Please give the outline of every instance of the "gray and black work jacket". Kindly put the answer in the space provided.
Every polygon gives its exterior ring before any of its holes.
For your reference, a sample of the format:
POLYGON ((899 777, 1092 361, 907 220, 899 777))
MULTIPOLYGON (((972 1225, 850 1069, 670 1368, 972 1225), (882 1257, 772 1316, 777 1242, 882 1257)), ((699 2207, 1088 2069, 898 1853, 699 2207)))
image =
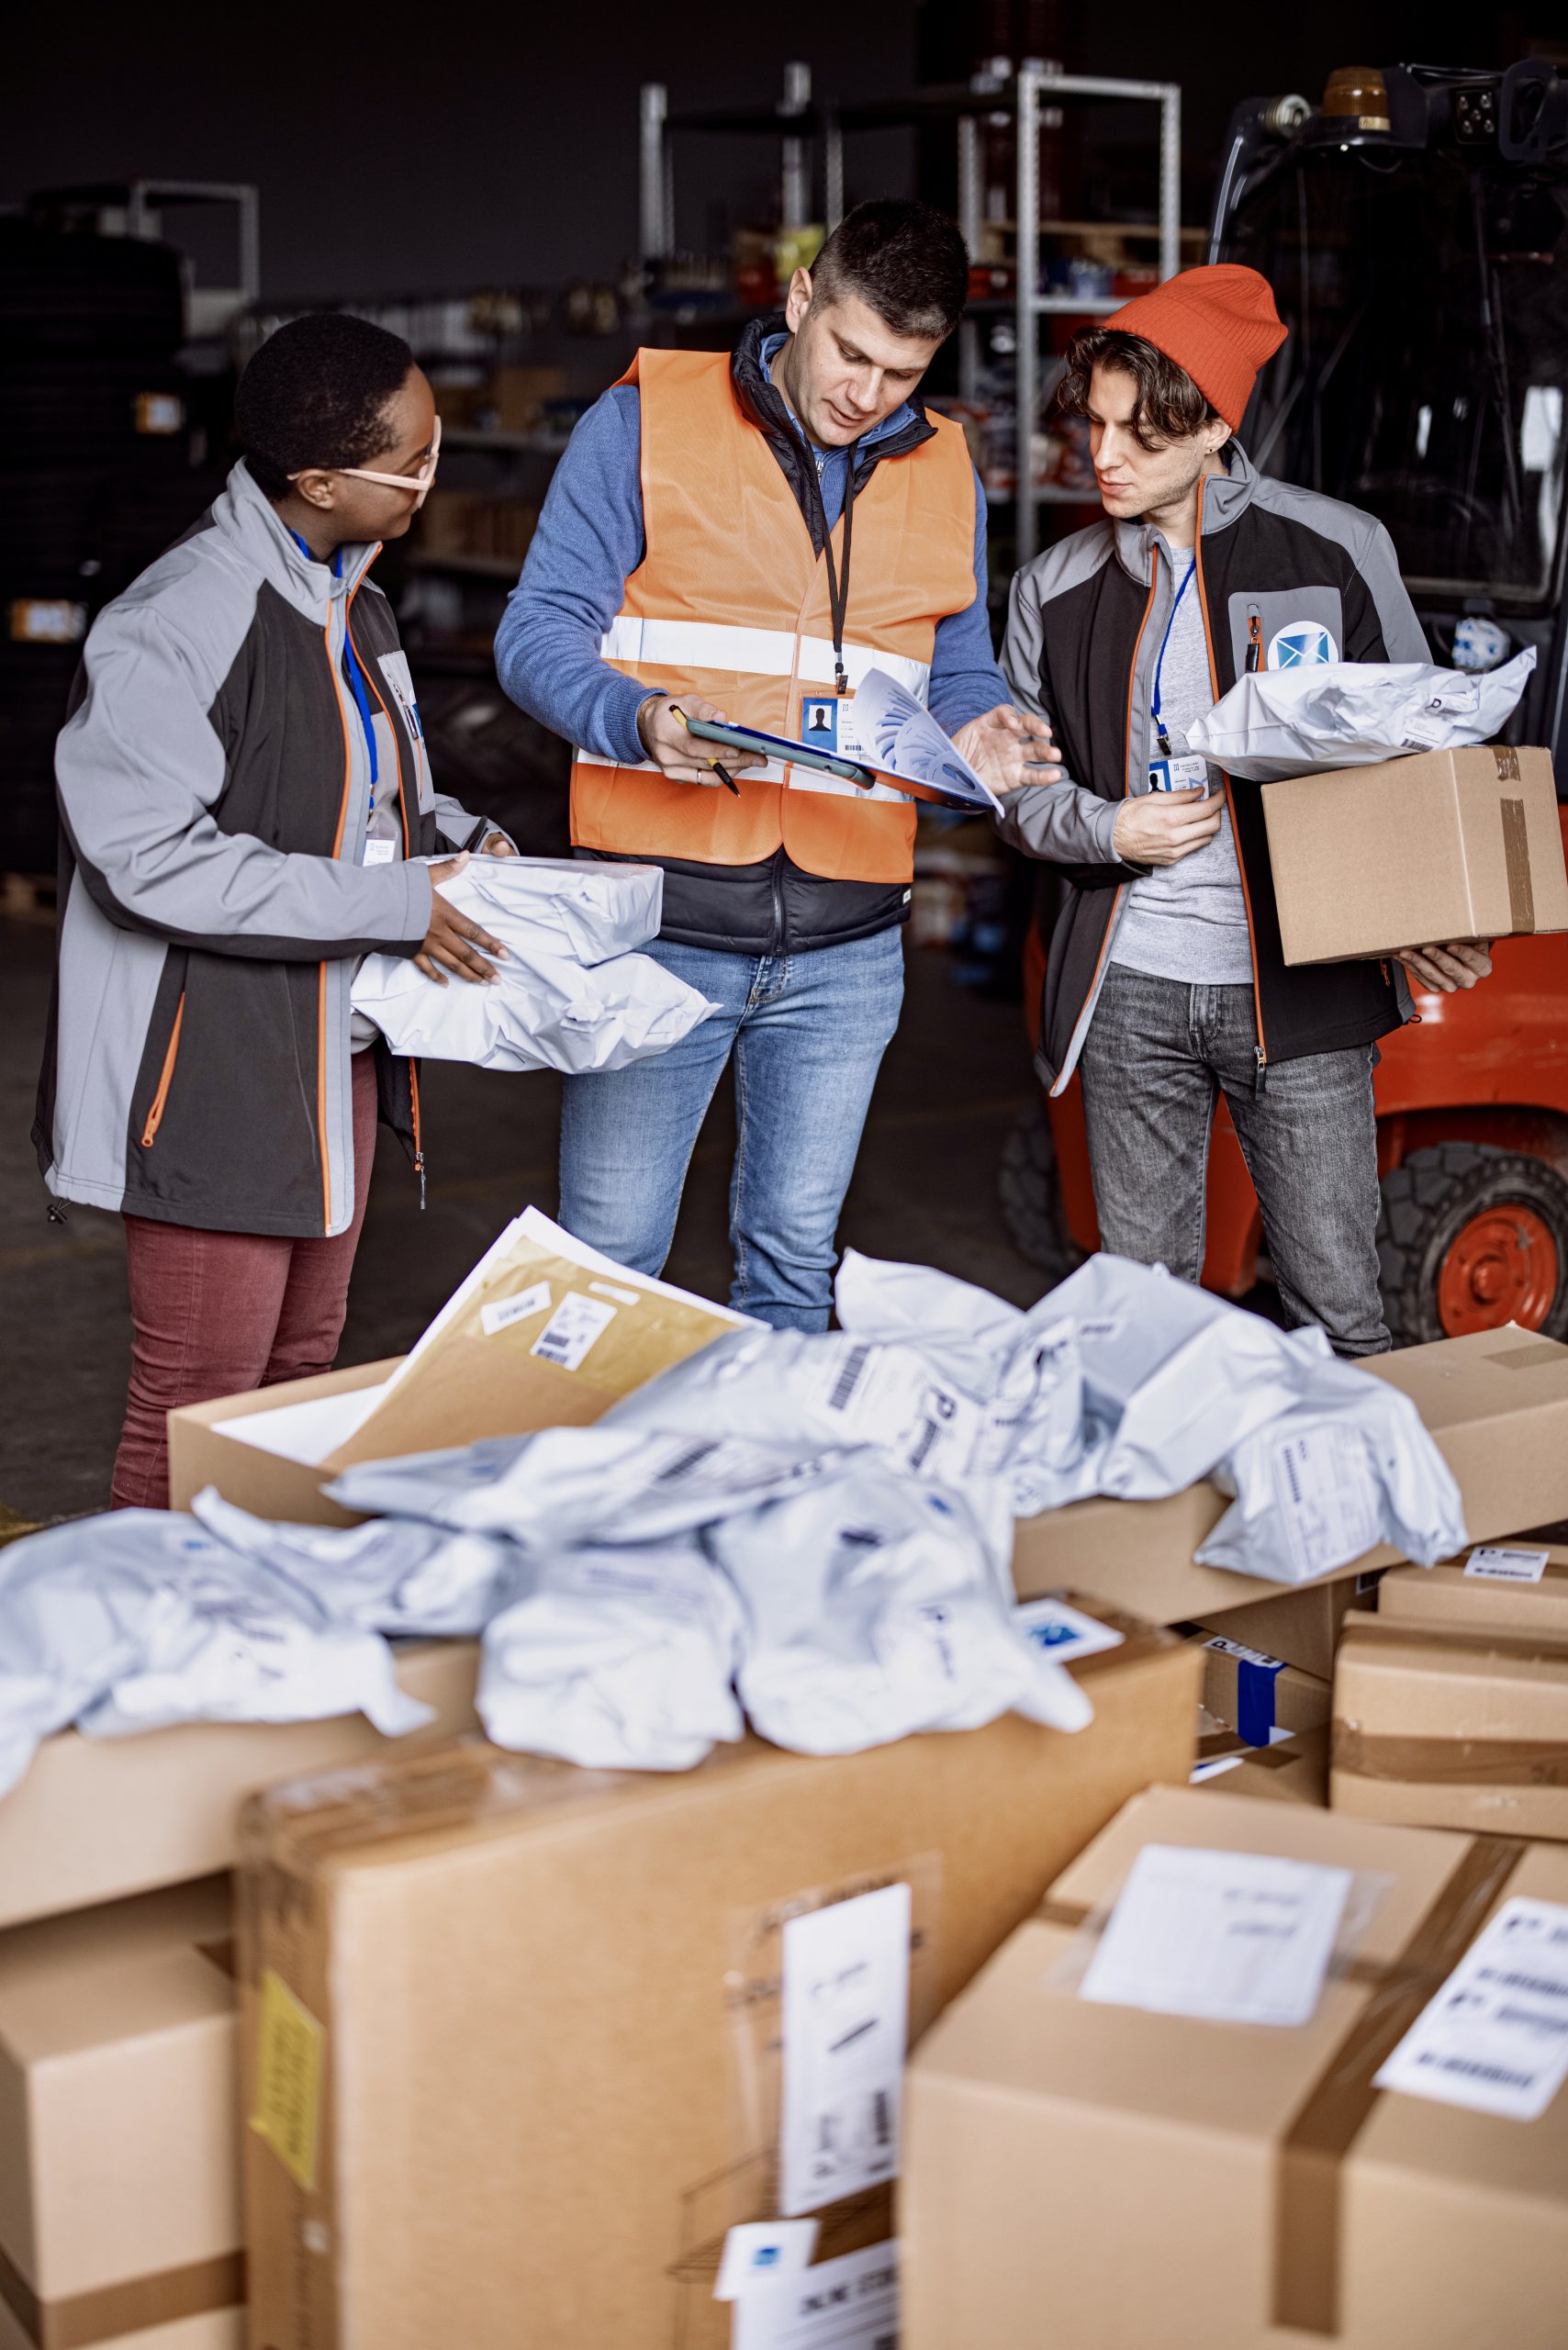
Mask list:
MULTIPOLYGON (((209 511, 95 621, 56 756, 62 862, 56 980, 33 1136, 49 1190, 62 1198, 197 1228, 302 1238, 342 1234, 354 1213, 350 993, 357 958, 370 950, 413 955, 429 931, 432 884, 420 856, 479 843, 484 822, 433 791, 408 667, 388 602, 366 576, 377 548, 343 547, 337 569, 308 558, 241 463, 209 511), (378 794, 398 793, 403 854, 395 863, 362 864, 372 792, 371 732, 380 745, 378 794), (350 643, 369 690, 367 727, 351 688, 350 643)), ((420 1167, 417 1072, 376 1044, 381 1111, 420 1167)))
MULTIPOLYGON (((1148 755, 1153 673, 1175 593, 1148 523, 1104 520, 1051 547, 1015 576, 1002 663, 1016 702, 1049 719, 1069 780, 1028 788, 1012 799, 999 830, 1018 847, 1059 867, 1067 886, 1049 946, 1037 1067, 1043 1080, 1059 1092, 1071 1076, 1094 1008, 1129 887, 1140 871, 1117 859, 1112 834, 1120 802, 1142 783, 1148 755)), ((1245 673, 1249 646, 1300 645, 1304 630, 1334 660, 1423 663, 1430 657, 1386 530, 1372 517, 1344 503, 1259 474, 1234 441, 1224 451, 1226 470, 1201 483, 1196 576, 1216 700, 1245 673)), ((1259 786, 1225 778, 1251 937, 1259 1067, 1372 1041, 1397 1027, 1410 1008, 1399 966, 1373 961, 1289 968, 1283 958, 1259 786)))

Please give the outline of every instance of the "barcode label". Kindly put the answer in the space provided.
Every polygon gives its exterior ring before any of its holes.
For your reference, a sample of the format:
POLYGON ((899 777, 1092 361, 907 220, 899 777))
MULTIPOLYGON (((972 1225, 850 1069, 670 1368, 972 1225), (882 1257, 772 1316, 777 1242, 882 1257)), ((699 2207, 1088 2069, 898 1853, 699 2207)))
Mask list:
POLYGON ((1540 1581, 1549 1560, 1549 1551, 1491 1546, 1479 1546, 1472 1550, 1464 1569, 1465 1576, 1533 1584, 1540 1581))
POLYGON ((1568 2077, 1568 1906, 1518 1896, 1506 1903, 1375 2076, 1375 2086, 1516 2121, 1539 2120, 1568 2077))
POLYGON ((594 1345, 616 1316, 618 1308, 600 1300, 571 1292, 563 1300, 530 1349, 531 1354, 575 1372, 594 1345))
POLYGON ((829 1409, 841 1412, 847 1408, 863 1377, 872 1355, 872 1348, 866 1343, 850 1348, 831 1388, 828 1399, 829 1409))

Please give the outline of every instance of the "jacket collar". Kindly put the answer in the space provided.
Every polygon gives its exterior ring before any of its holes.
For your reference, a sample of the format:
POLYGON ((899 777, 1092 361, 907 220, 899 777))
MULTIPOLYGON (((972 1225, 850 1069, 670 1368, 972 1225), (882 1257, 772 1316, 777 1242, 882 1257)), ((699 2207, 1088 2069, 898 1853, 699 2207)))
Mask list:
MULTIPOLYGON (((1201 532, 1205 540, 1233 524, 1252 501, 1259 479, 1257 470, 1234 438, 1223 451, 1224 471, 1207 478, 1203 493, 1201 532)), ((1158 533, 1152 525, 1141 520, 1116 521, 1113 526, 1117 557, 1124 570, 1141 586, 1147 586, 1150 578, 1158 533)))
MULTIPOLYGON (((776 313, 749 322, 732 355, 731 375, 736 399, 747 420, 763 433, 791 487, 819 554, 824 539, 822 500, 814 459, 786 403, 772 382, 763 359, 764 347, 786 329, 783 315, 776 313)), ((856 470, 857 494, 880 461, 908 453, 935 436, 935 430, 917 395, 913 395, 879 431, 866 437, 856 470)))
POLYGON ((374 544, 345 544, 336 574, 331 565, 308 558, 242 459, 234 467, 212 509, 213 526, 243 563, 261 572, 285 600, 319 627, 327 623, 334 600, 346 599, 364 577, 379 549, 374 544))

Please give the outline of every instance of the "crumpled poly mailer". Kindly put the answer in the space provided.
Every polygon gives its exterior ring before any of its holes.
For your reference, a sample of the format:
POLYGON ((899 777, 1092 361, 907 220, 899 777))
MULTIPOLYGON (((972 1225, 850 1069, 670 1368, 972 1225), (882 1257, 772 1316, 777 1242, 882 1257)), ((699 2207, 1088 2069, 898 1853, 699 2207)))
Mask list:
POLYGON ((386 1517, 353 1528, 329 1528, 263 1520, 230 1503, 209 1485, 193 1497, 192 1514, 207 1531, 231 1550, 286 1573, 306 1586, 324 1606, 350 1622, 393 1636, 465 1638, 477 1635, 501 1605, 515 1557, 505 1543, 478 1534, 454 1533, 429 1524, 386 1517))
POLYGON ((1009 1572, 1013 1516, 999 1486, 976 1482, 960 1493, 903 1476, 888 1464, 861 1458, 814 1487, 709 1529, 706 1546, 734 1584, 745 1617, 737 1684, 746 1713, 759 1734, 791 1751, 821 1754, 854 1751, 924 1730, 975 1729, 1011 1710, 1065 1731, 1081 1729, 1092 1717, 1092 1704, 1079 1684, 1015 1628, 1009 1572))
POLYGON ((745 1725, 733 1686, 741 1617, 734 1593, 693 1539, 610 1548, 587 1547, 517 1561, 510 1600, 485 1631, 476 1705, 487 1735, 498 1746, 557 1757, 586 1767, 685 1770, 701 1761, 715 1742, 738 1740, 745 1725))
POLYGON ((400 1053, 520 1070, 549 1067, 573 1073, 614 1069, 668 1050, 715 1008, 694 989, 635 949, 657 934, 663 874, 653 867, 573 861, 478 857, 440 887, 443 897, 494 934, 508 949, 492 987, 451 978, 444 986, 420 972, 411 958, 375 954, 364 958, 353 984, 352 1002, 400 1053))
POLYGON ((400 1735, 430 1719, 430 1710, 398 1690, 391 1651, 378 1635, 335 1618, 301 1583, 230 1550, 183 1513, 125 1510, 62 1525, 13 1544, 0 1554, 0 1792, 20 1778, 39 1739, 74 1721, 86 1735, 108 1736, 192 1719, 278 1721, 320 1718, 359 1710, 387 1735, 400 1735))
POLYGON ((1532 646, 1491 673, 1474 674, 1422 664, 1335 663, 1268 669, 1246 675, 1185 732, 1184 747, 1239 778, 1261 782, 1392 760, 1406 754, 1484 744, 1498 733, 1518 706, 1538 657, 1532 646))

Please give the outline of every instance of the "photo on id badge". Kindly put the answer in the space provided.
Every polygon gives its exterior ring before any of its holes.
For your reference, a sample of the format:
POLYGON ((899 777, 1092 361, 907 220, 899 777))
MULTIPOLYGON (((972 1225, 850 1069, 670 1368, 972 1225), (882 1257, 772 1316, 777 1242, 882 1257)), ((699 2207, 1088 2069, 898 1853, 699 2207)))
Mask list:
POLYGON ((840 700, 834 696, 825 694, 818 697, 807 697, 802 707, 801 739, 809 748, 831 755, 838 755, 840 749, 839 732, 840 700))

